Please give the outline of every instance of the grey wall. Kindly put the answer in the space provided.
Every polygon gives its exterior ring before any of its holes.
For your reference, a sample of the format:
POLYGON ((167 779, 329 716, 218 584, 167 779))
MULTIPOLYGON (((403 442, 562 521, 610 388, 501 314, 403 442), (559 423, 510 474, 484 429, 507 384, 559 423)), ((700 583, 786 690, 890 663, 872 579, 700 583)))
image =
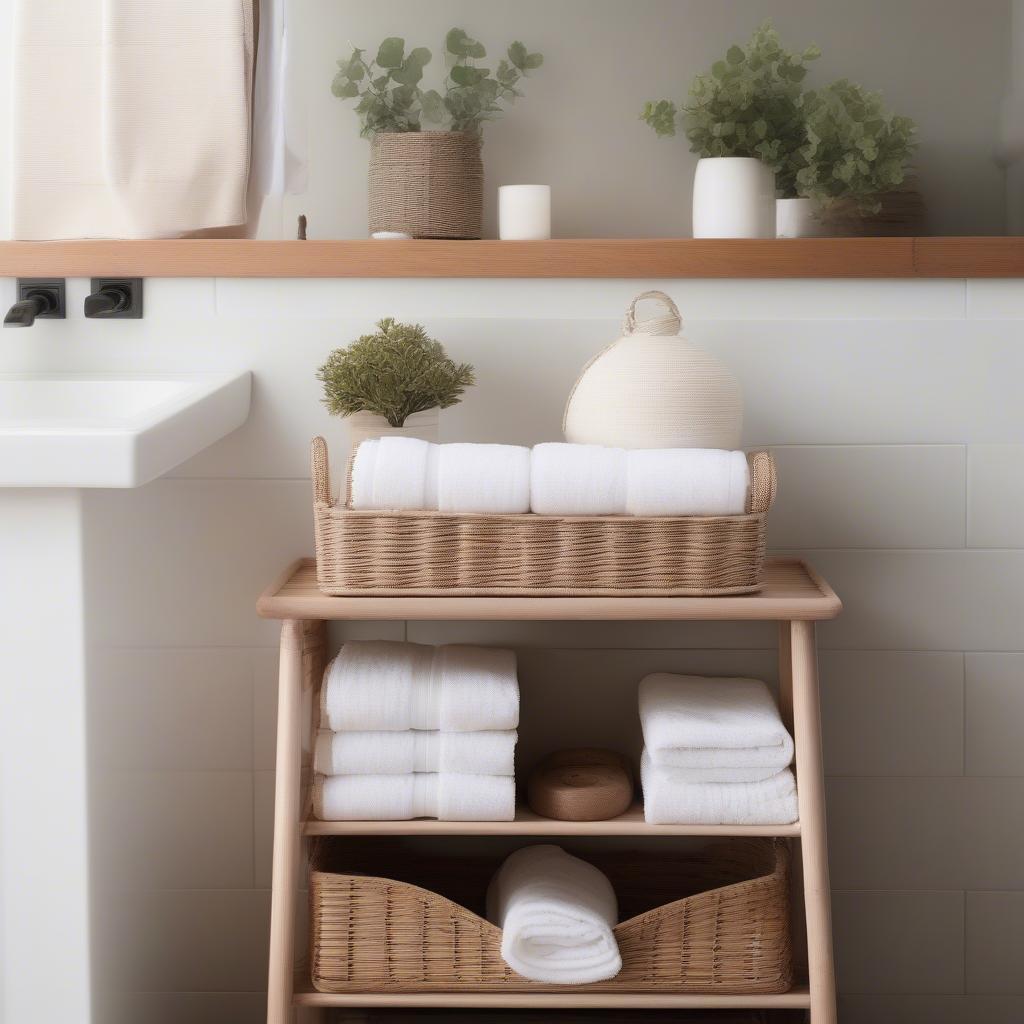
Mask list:
POLYGON ((846 76, 884 94, 891 108, 914 118, 920 126, 919 177, 931 213, 930 232, 937 234, 1001 234, 1005 229, 1004 172, 994 163, 1000 103, 1009 85, 1009 0, 859 0, 855 3, 811 0, 523 0, 512 3, 476 0, 377 0, 291 0, 301 98, 307 106, 310 167, 310 193, 286 202, 283 222, 268 216, 263 230, 291 237, 298 212, 309 215, 311 237, 358 237, 366 234, 365 184, 368 143, 360 139, 352 102, 337 101, 328 91, 336 60, 356 44, 373 51, 382 38, 394 34, 435 51, 430 71, 440 75, 444 34, 453 25, 463 26, 497 55, 515 38, 544 53, 546 63, 526 84, 526 94, 508 116, 486 128, 487 234, 495 234, 495 187, 505 183, 545 181, 554 187, 554 233, 564 236, 669 236, 690 234, 690 188, 695 160, 684 139, 661 140, 636 117, 646 99, 683 98, 693 75, 708 68, 734 40, 745 40, 760 21, 771 16, 786 43, 796 50, 814 40, 825 51, 806 81, 815 85, 846 76))

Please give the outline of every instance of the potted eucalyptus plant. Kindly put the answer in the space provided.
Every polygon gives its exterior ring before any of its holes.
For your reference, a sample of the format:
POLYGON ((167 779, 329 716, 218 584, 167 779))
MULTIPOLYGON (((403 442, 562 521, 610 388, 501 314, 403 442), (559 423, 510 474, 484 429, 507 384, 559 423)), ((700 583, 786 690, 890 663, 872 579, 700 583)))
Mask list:
POLYGON ((399 323, 389 317, 378 322, 376 332, 361 336, 347 347, 333 350, 316 374, 323 387, 323 402, 331 414, 348 418, 352 451, 364 439, 388 435, 413 437, 434 442, 438 441, 438 412, 460 402, 465 389, 476 382, 472 365, 456 363, 448 357, 441 343, 429 337, 421 325, 399 323))
POLYGON ((640 116, 661 136, 674 136, 679 121, 694 153, 700 154, 693 189, 693 237, 775 237, 775 188, 787 186, 792 171, 790 157, 805 141, 801 108, 802 82, 807 72, 806 64, 821 54, 813 45, 797 55, 784 50, 774 29, 767 22, 758 28, 745 46, 732 45, 707 73, 696 76, 690 88, 688 98, 680 107, 668 100, 647 102, 640 116))
MULTIPOLYGON (((805 142, 792 159, 794 199, 781 199, 778 205, 789 204, 795 209, 788 221, 787 235, 850 233, 856 222, 869 223, 887 204, 894 209, 898 195, 902 211, 891 210, 893 225, 911 216, 923 221, 923 207, 915 191, 906 188, 908 165, 916 146, 916 126, 910 118, 888 112, 879 93, 869 92, 844 78, 803 96, 801 103, 805 128, 805 142)), ((883 229, 877 224, 871 233, 880 233, 883 229)))
POLYGON ((541 54, 530 52, 522 42, 513 42, 493 70, 478 63, 486 57, 486 48, 460 28, 451 28, 445 39, 446 74, 440 89, 422 89, 424 71, 433 58, 430 49, 418 46, 407 52, 404 39, 390 36, 381 43, 374 58, 366 60, 366 51, 356 48, 348 59, 339 60, 331 91, 339 98, 356 100, 362 136, 371 139, 369 179, 369 220, 371 233, 395 233, 424 238, 481 238, 483 175, 480 151, 482 126, 520 96, 521 79, 544 62, 541 54))

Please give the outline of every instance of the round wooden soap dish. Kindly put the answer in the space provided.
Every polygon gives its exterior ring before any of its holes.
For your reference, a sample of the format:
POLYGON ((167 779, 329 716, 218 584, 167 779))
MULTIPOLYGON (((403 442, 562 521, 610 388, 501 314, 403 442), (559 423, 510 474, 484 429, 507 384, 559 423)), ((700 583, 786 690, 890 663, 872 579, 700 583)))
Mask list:
POLYGON ((539 815, 557 820, 576 821, 595 821, 611 819, 624 813, 632 803, 634 788, 631 768, 627 759, 617 752, 595 748, 580 748, 555 752, 545 757, 531 773, 528 780, 528 800, 530 808, 539 815))

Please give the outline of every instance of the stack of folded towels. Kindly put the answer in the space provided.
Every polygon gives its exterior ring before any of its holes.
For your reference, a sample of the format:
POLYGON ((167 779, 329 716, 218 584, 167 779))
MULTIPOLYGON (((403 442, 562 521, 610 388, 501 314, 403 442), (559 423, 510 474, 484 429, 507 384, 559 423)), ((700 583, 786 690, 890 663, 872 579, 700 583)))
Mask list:
POLYGON ((402 820, 422 817, 446 820, 512 820, 515 815, 514 754, 519 716, 519 692, 513 651, 465 646, 432 646, 390 641, 348 642, 326 668, 321 693, 321 726, 314 749, 314 811, 321 820, 402 820))
POLYGON ((789 766, 793 756, 793 741, 764 682, 755 679, 713 678, 655 673, 640 681, 639 705, 644 741, 641 774, 646 822, 653 824, 789 824, 798 819, 795 779, 789 766))
POLYGON ((437 510, 448 513, 575 515, 633 515, 637 516, 738 515, 745 513, 750 482, 748 462, 744 452, 709 449, 628 450, 591 445, 548 443, 529 448, 494 444, 435 444, 411 438, 387 437, 362 442, 352 459, 350 502, 352 509, 437 510))

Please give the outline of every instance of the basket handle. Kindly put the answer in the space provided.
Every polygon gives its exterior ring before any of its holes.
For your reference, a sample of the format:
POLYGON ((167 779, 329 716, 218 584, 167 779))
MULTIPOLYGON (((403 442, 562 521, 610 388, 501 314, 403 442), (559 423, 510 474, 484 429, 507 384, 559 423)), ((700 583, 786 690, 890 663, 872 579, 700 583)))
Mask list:
POLYGON ((777 476, 773 456, 765 450, 748 454, 748 461, 750 469, 750 493, 747 510, 751 513, 766 513, 771 506, 777 493, 777 476))
POLYGON ((675 302, 665 293, 659 290, 650 290, 637 295, 631 302, 626 314, 623 330, 624 334, 629 335, 636 333, 664 336, 679 334, 682 322, 680 312, 675 302), (636 308, 638 303, 646 299, 652 299, 661 303, 667 311, 638 322, 636 316, 636 308))
POLYGON ((311 443, 311 471, 314 497, 315 503, 331 505, 328 453, 326 442, 322 436, 316 436, 311 443))

